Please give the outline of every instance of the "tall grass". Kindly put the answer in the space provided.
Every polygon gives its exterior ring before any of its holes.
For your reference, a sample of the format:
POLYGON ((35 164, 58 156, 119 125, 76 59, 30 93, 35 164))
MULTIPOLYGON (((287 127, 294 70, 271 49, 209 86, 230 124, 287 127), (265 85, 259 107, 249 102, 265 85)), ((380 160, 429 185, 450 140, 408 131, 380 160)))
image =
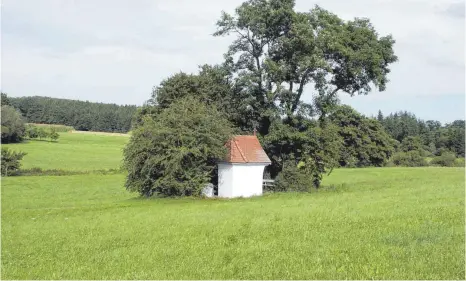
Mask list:
POLYGON ((274 194, 256 198, 224 200, 174 199, 141 199, 124 190, 124 175, 95 175, 16 177, 2 179, 2 278, 7 279, 277 279, 446 279, 465 280, 464 264, 464 168, 419 168, 340 169, 324 180, 325 189, 311 193, 274 194))
POLYGON ((122 156, 122 149, 129 138, 106 135, 61 133, 60 141, 55 143, 37 141, 5 145, 13 149, 28 152, 22 163, 29 176, 2 178, 1 193, 2 226, 1 231, 2 279, 399 279, 465 279, 465 189, 464 168, 443 168, 439 167, 405 168, 338 169, 324 179, 322 189, 308 193, 277 193, 249 199, 143 199, 124 190, 125 175, 117 172, 122 156))

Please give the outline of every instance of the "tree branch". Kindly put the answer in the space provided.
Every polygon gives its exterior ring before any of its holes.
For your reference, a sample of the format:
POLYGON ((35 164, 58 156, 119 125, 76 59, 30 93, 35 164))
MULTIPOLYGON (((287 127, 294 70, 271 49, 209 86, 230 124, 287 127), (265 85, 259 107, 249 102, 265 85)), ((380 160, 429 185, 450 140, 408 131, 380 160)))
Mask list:
POLYGON ((340 90, 341 90, 338 86, 337 88, 333 90, 330 94, 332 96, 333 96, 340 90))
POLYGON ((293 114, 296 110, 300 99, 303 91, 307 76, 311 71, 311 70, 309 67, 304 73, 301 79, 297 93, 297 95, 292 105, 291 111, 293 114))
MULTIPOLYGON (((258 50, 256 50, 255 45, 252 38, 251 40, 251 38, 249 29, 247 29, 247 36, 243 34, 236 28, 232 29, 237 33, 244 39, 248 41, 251 46, 252 50, 252 52, 249 52, 255 59, 257 69, 259 73, 258 75, 259 81, 259 89, 262 93, 263 91, 263 84, 262 70, 260 64, 260 55, 257 54, 258 50)), ((261 48, 263 48, 264 44, 261 44, 261 48)))

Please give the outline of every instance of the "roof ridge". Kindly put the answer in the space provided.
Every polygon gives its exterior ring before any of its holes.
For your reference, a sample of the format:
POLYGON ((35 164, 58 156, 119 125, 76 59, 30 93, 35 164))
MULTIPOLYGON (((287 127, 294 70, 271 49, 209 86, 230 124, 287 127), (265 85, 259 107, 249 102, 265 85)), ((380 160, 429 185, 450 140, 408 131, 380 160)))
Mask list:
POLYGON ((233 141, 235 144, 235 145, 240 153, 242 157, 245 162, 249 162, 248 161, 243 152, 238 144, 239 143, 235 140, 237 139, 233 139, 233 141))

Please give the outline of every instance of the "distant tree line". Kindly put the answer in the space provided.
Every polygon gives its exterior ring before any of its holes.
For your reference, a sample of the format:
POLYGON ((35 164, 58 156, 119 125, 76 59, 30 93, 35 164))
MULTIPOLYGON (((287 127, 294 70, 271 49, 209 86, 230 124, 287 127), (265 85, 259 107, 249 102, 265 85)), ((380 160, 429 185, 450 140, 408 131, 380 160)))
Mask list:
POLYGON ((65 125, 74 127, 76 130, 87 131, 116 132, 125 133, 129 131, 131 127, 131 120, 137 108, 135 105, 122 105, 98 103, 91 102, 35 96, 29 97, 7 97, 9 104, 19 110, 21 114, 28 123, 57 124, 65 125))
POLYGON ((396 112, 384 117, 380 110, 377 118, 391 137, 396 140, 401 144, 403 151, 418 150, 422 150, 425 155, 439 156, 443 152, 448 151, 453 153, 458 157, 465 157, 465 120, 458 120, 442 125, 440 121, 430 120, 425 121, 418 118, 412 113, 405 111, 396 112))

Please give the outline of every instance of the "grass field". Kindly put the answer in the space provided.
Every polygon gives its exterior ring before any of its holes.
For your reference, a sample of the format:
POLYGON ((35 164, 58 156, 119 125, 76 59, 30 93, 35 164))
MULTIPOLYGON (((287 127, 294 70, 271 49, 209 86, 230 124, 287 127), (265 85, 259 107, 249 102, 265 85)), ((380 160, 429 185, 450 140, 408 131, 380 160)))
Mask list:
POLYGON ((19 150, 28 153, 24 158, 22 168, 27 169, 38 167, 44 169, 58 169, 80 171, 85 171, 109 169, 119 169, 122 159, 122 149, 129 139, 128 137, 124 137, 107 135, 82 134, 74 133, 61 133, 58 141, 54 142, 34 140, 26 141, 26 143, 2 145, 15 150, 19 150))
MULTIPOLYGON (((17 177, 2 178, 2 279, 465 279, 465 266, 464 168, 430 168, 396 168, 338 169, 324 180, 325 189, 307 194, 275 194, 249 199, 217 200, 183 199, 141 199, 123 189, 124 175, 96 175, 17 177)), ((57 161, 61 161, 61 168, 87 169, 79 159, 94 152, 90 167, 99 167, 99 158, 111 168, 120 163, 122 146, 128 138, 64 134, 58 143, 40 142, 14 145, 22 150, 45 156, 53 152, 57 161), (86 152, 71 154, 61 145, 86 152)), ((34 157, 25 159, 25 165, 44 168, 53 166, 53 161, 37 161, 34 157)))

